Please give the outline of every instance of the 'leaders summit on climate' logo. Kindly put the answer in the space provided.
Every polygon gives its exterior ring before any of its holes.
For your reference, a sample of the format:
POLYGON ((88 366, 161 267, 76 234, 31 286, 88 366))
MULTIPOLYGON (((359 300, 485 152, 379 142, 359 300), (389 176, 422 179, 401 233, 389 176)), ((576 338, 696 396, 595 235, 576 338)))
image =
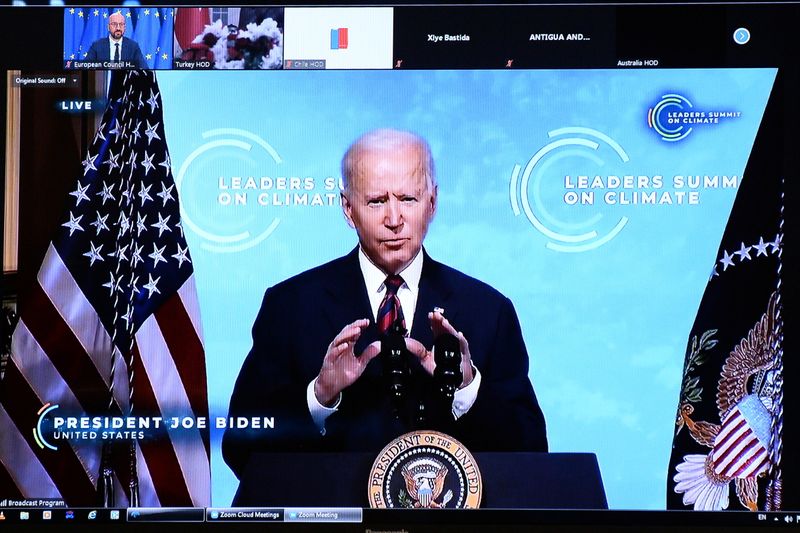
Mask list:
POLYGON ((676 93, 664 94, 659 101, 652 107, 648 109, 647 116, 648 127, 654 130, 664 141, 673 142, 685 139, 693 130, 695 126, 715 125, 720 124, 721 120, 741 117, 741 111, 725 110, 702 110, 696 109, 688 98, 676 93))

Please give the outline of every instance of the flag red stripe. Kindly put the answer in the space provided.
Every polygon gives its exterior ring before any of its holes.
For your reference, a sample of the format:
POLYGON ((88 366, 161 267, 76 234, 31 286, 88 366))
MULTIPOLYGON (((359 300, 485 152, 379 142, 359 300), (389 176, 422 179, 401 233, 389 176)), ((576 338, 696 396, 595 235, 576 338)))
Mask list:
POLYGON ((739 473, 737 473, 737 476, 743 475, 746 477, 755 476, 767 468, 770 463, 768 454, 765 448, 761 447, 760 451, 755 455, 746 469, 739 473))
POLYGON ((17 499, 21 499, 22 495, 13 479, 0 460, 0 500, 7 498, 17 499))
POLYGON ((164 339, 168 347, 182 381, 192 409, 196 416, 208 416, 208 405, 206 387, 206 375, 204 359, 204 350, 193 325, 177 292, 175 293, 154 313, 164 339))
MULTIPOLYGON (((716 466, 715 470, 719 472, 728 471, 740 455, 739 451, 734 454, 735 448, 741 445, 743 441, 751 439, 756 442, 756 439, 752 432, 748 430, 738 438, 720 454, 718 458, 714 458, 713 462, 716 466)), ((749 442, 745 447, 749 446, 749 442)))
POLYGON ((747 468, 759 454, 758 450, 753 451, 753 448, 757 446, 760 448, 758 440, 754 435, 753 439, 743 448, 736 455, 729 465, 725 468, 725 472, 730 472, 729 477, 735 477, 747 468))
POLYGON ((733 437, 731 436, 740 430, 745 421, 737 409, 723 424, 719 436, 718 435, 719 442, 715 443, 717 447, 726 444, 724 443, 733 437))
POLYGON ((751 431, 747 431, 738 439, 735 442, 731 447, 725 450, 723 457, 729 455, 734 452, 734 449, 741 445, 743 441, 747 440, 743 447, 736 452, 735 455, 731 456, 730 461, 720 470, 724 473, 729 473, 747 452, 751 448, 758 443, 757 439, 751 431))
POLYGON ((740 430, 746 423, 743 419, 736 424, 736 425, 725 438, 721 443, 715 443, 715 447, 722 452, 713 458, 716 464, 721 464, 730 453, 734 447, 750 434, 750 432, 746 431, 732 442, 730 442, 731 436, 740 430))
MULTIPOLYGON (((106 413, 109 400, 108 387, 89 356, 72 331, 64 321, 41 286, 37 282, 29 295, 28 304, 30 312, 23 312, 22 317, 31 334, 41 346, 87 413, 106 413)), ((119 415, 120 411, 115 401, 111 415, 119 415)))
MULTIPOLYGON (((204 349, 188 314, 178 293, 177 292, 167 299, 155 313, 155 317, 179 374, 191 406, 194 415, 208 418, 208 406, 204 349)), ((200 430, 207 457, 210 457, 210 440, 209 427, 200 430)))
MULTIPOLYGON (((192 506, 192 502, 176 455, 166 430, 162 428, 148 433, 156 438, 140 441, 141 450, 149 469, 161 506, 192 506)), ((133 410, 135 416, 161 416, 160 410, 152 386, 141 359, 138 348, 134 346, 133 410)))
MULTIPOLYGON (((745 460, 743 464, 735 471, 728 477, 737 477, 751 465, 757 459, 763 455, 760 453, 751 454, 751 457, 745 460)), ((741 451, 737 459, 741 460, 754 446, 758 445, 758 442, 755 438, 745 449, 741 451)))
POLYGON ((56 451, 40 449, 33 438, 33 429, 38 421, 37 411, 41 408, 42 402, 28 385, 24 377, 17 368, 13 360, 9 360, 3 382, 3 406, 23 437, 51 477, 60 492, 70 506, 96 504, 97 500, 95 489, 86 471, 72 448, 62 441, 56 451))

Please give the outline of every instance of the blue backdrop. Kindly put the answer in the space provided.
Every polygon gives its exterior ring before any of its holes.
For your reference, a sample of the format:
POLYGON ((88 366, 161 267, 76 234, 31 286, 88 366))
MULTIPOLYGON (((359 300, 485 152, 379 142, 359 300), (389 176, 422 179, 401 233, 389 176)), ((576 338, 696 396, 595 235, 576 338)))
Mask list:
MULTIPOLYGON (((266 288, 292 275, 348 252, 357 242, 336 201, 340 159, 350 142, 366 130, 385 126, 415 130, 429 141, 436 161, 439 184, 439 209, 424 245, 433 257, 493 285, 514 301, 531 358, 530 376, 547 420, 551 451, 596 452, 612 509, 663 509, 669 456, 687 336, 699 304, 775 75, 774 69, 731 70, 529 71, 313 71, 160 73, 159 78, 164 103, 167 138, 183 205, 183 217, 198 282, 207 355, 211 416, 225 416, 235 378, 251 344, 250 329, 266 288), (648 122, 648 111, 669 94, 681 96, 683 108, 710 118, 716 111, 734 114, 707 124, 669 124, 668 112, 682 111, 677 105, 661 111, 662 128, 693 130, 678 142, 667 142, 648 122), (617 185, 610 176, 635 176, 617 185), (707 176, 695 189, 692 176, 707 176)), ((229 505, 238 484, 220 455, 221 431, 212 431, 213 505, 229 505)))
POLYGON ((94 40, 108 37, 108 16, 116 12, 122 13, 126 18, 125 37, 131 38, 137 41, 149 68, 164 69, 171 68, 173 53, 173 38, 174 10, 170 8, 117 8, 72 7, 64 9, 64 60, 84 60, 94 40))

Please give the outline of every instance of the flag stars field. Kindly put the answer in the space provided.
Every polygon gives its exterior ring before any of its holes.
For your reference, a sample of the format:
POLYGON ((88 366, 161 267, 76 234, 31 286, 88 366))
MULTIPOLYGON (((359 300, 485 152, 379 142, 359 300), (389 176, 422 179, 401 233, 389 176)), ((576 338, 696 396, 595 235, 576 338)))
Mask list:
MULTIPOLYGON (((45 399, 67 410, 138 416, 144 409, 159 416, 162 405, 181 417, 208 417, 205 363, 192 261, 180 224, 180 208, 164 134, 160 98, 154 72, 117 70, 112 76, 107 108, 83 161, 75 188, 66 192, 67 208, 62 219, 52 227, 54 234, 29 297, 34 304, 22 312, 12 339, 12 349, 0 397, 0 414, 12 422, 0 428, 0 448, 28 458, 4 457, 0 464, 0 479, 12 480, 22 497, 48 497, 65 500, 69 506, 95 506, 103 461, 102 442, 82 442, 79 449, 66 443, 56 451, 40 450, 30 432, 20 430, 45 399), (149 140, 142 135, 141 124, 155 125, 149 140)), ((204 507, 210 504, 209 432, 196 428, 176 436, 165 432, 112 450, 111 468, 115 493, 115 506, 126 507, 130 500, 129 486, 138 486, 140 506, 204 507)))

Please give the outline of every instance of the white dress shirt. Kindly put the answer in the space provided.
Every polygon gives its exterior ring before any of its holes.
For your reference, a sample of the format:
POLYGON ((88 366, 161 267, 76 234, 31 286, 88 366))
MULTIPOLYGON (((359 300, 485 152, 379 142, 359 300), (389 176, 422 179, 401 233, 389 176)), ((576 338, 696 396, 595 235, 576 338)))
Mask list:
MULTIPOLYGON (((404 282, 398 290, 397 295, 400 301, 407 331, 411 332, 419 291, 419 284, 421 276, 423 263, 423 255, 421 250, 412 261, 399 275, 403 278, 404 282)), ((358 257, 360 267, 367 291, 374 320, 377 320, 377 313, 385 295, 386 288, 385 283, 386 276, 366 255, 360 247, 358 257)), ((470 409, 476 400, 481 380, 481 375, 473 365, 474 378, 470 384, 463 388, 457 390, 454 395, 452 412, 456 420, 470 409)), ((316 378, 309 383, 307 390, 307 402, 312 418, 322 434, 325 435, 325 420, 331 415, 337 411, 342 397, 341 392, 332 407, 324 406, 318 401, 314 392, 316 378)))
POLYGON ((119 44, 119 60, 122 61, 123 53, 122 49, 123 47, 123 40, 121 37, 119 41, 115 41, 109 34, 109 47, 110 53, 109 57, 111 61, 114 61, 115 54, 116 48, 115 44, 119 44))

